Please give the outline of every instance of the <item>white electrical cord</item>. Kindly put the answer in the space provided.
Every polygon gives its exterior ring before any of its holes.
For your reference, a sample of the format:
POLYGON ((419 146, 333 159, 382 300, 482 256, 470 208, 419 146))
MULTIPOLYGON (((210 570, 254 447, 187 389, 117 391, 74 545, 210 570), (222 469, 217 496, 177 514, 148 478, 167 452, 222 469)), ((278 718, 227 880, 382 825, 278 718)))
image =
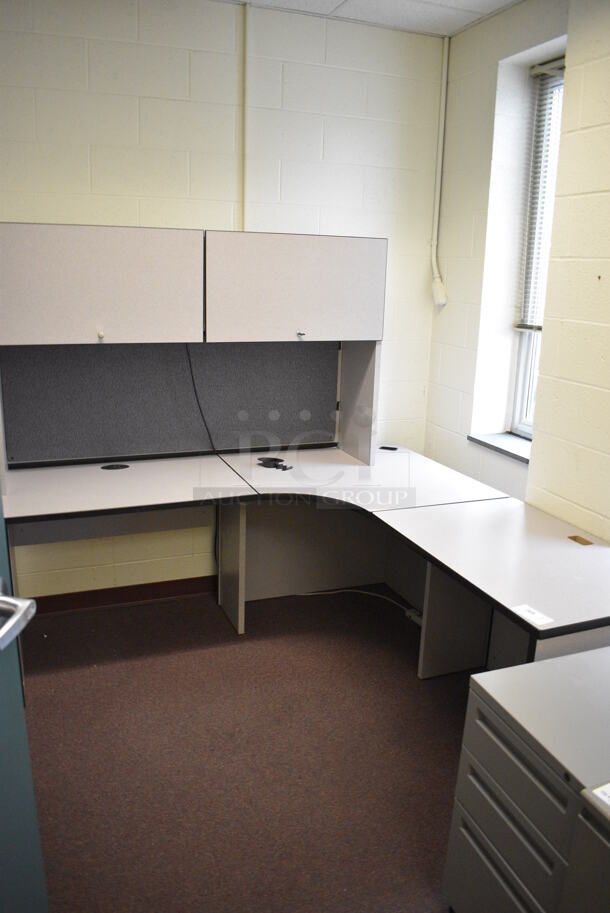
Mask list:
POLYGON ((433 228, 431 246, 432 294, 435 305, 444 307, 447 303, 447 294, 438 263, 438 244, 443 161, 448 77, 449 43, 449 37, 444 37, 443 42, 443 57, 441 87, 436 165, 434 208, 433 228))
POLYGON ((392 598, 376 592, 355 588, 340 588, 340 589, 317 591, 298 593, 294 595, 301 596, 319 596, 336 594, 341 593, 359 593, 375 597, 384 600, 397 606, 404 611, 406 617, 417 624, 421 626, 421 613, 403 604, 392 598))

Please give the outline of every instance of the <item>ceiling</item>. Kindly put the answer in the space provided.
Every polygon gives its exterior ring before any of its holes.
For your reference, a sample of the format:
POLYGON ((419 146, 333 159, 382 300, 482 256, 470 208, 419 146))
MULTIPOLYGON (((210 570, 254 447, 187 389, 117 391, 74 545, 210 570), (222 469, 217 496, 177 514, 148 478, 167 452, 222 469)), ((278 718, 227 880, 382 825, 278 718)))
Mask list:
POLYGON ((513 5, 521 0, 247 0, 251 6, 289 10, 341 19, 353 20, 410 31, 439 35, 452 35, 486 16, 513 5))

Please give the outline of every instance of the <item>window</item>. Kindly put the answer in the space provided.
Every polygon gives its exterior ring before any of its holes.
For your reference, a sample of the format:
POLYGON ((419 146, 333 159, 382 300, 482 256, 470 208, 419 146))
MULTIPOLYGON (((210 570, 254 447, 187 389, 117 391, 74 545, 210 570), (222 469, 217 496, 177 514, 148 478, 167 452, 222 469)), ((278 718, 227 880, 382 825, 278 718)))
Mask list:
POLYGON ((513 416, 511 429, 513 433, 531 439, 535 404, 545 298, 550 250, 563 95, 563 60, 532 68, 532 77, 535 82, 535 116, 533 133, 532 154, 522 286, 516 323, 516 329, 520 336, 518 350, 513 416))

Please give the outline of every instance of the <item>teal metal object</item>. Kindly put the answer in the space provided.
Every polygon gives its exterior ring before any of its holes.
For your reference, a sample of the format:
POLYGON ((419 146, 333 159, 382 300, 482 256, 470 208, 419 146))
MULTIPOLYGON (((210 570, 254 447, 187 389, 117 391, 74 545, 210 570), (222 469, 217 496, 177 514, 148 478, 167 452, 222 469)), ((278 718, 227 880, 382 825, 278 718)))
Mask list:
POLYGON ((0 497, 0 577, 4 578, 9 587, 11 586, 11 580, 7 541, 2 509, 2 503, 0 497))
MULTIPOLYGON (((48 913, 48 906, 26 728, 21 673, 17 639, 0 652, 0 910, 7 913, 48 913)), ((6 534, 0 499, 0 575, 10 587, 11 579, 6 534)))

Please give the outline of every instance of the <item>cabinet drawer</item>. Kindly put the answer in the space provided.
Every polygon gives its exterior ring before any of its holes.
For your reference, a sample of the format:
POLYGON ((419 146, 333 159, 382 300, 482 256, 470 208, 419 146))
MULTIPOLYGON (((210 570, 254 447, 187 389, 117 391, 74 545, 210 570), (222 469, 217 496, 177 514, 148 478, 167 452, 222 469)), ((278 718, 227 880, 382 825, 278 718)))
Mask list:
POLYGON ((459 802, 455 801, 443 885, 443 889, 455 913, 543 913, 543 909, 532 896, 514 872, 500 856, 459 802))
POLYGON ((556 908, 567 864, 467 750, 463 749, 459 768, 456 798, 491 842, 500 855, 513 870, 525 886, 544 908, 551 910, 556 908))
POLYGON ((463 744, 514 803, 563 857, 567 858, 571 834, 579 804, 577 795, 524 743, 522 739, 471 691, 469 701, 464 734, 463 744))
POLYGON ((576 910, 580 913, 606 913, 610 908, 610 879, 608 875, 610 868, 610 816, 591 807, 590 800, 586 800, 583 808, 577 819, 568 868, 557 913, 572 913, 576 910))

